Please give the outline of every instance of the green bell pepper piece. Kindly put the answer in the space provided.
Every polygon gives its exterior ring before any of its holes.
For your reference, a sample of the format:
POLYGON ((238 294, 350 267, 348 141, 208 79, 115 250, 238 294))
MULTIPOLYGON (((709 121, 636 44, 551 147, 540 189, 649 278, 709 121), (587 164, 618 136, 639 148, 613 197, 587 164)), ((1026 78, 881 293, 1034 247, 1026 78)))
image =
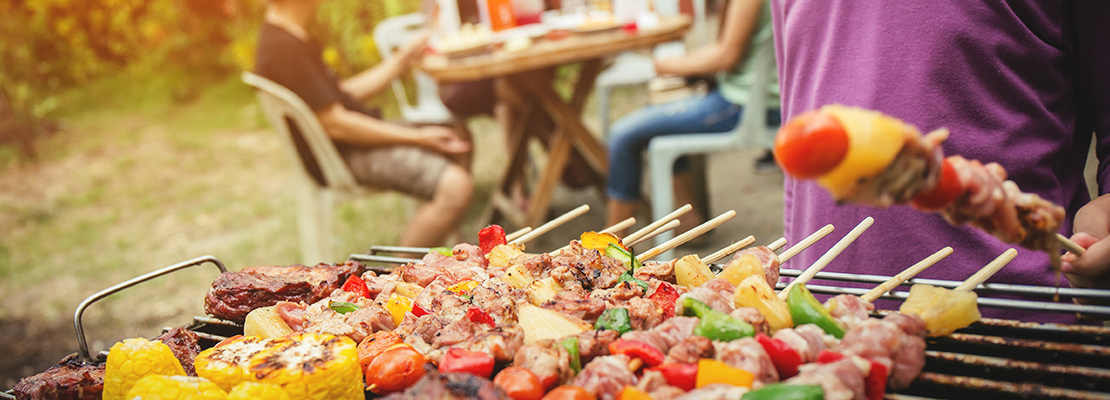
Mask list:
POLYGON ((344 314, 360 309, 361 307, 355 304, 347 302, 334 301, 330 301, 329 306, 332 310, 340 314, 344 314))
POLYGON ((702 336, 712 340, 726 342, 746 337, 751 337, 755 335, 755 329, 749 324, 734 318, 729 315, 713 309, 704 303, 689 297, 683 299, 683 316, 697 316, 700 320, 694 329, 693 335, 702 336))
POLYGON ((431 252, 436 252, 442 255, 450 257, 453 256, 453 252, 452 248, 448 247, 435 247, 430 249, 431 252))
POLYGON ((642 265, 637 258, 633 257, 632 253, 613 243, 609 243, 605 250, 605 254, 610 257, 621 261, 625 266, 630 268, 634 272, 642 265))
POLYGON ((576 376, 581 370, 581 362, 579 346, 579 339, 574 336, 569 336, 560 341, 560 345, 566 349, 570 356, 570 360, 569 365, 576 376))
POLYGON ((800 385, 776 383, 765 386, 760 389, 746 393, 741 398, 741 400, 824 400, 824 391, 820 385, 800 385))
POLYGON ((802 285, 795 285, 788 294, 787 302, 789 311, 796 326, 809 323, 814 324, 823 329, 825 332, 838 338, 842 338, 845 332, 845 328, 840 322, 833 318, 829 312, 813 295, 809 290, 802 285))
POLYGON ((643 290, 646 294, 650 289, 650 285, 646 282, 642 280, 636 278, 631 275, 629 271, 626 271, 619 276, 619 282, 629 282, 640 286, 643 290))
POLYGON ((615 330, 622 334, 632 330, 630 316, 628 309, 624 308, 611 308, 604 311, 598 319, 594 327, 596 329, 606 329, 615 330))

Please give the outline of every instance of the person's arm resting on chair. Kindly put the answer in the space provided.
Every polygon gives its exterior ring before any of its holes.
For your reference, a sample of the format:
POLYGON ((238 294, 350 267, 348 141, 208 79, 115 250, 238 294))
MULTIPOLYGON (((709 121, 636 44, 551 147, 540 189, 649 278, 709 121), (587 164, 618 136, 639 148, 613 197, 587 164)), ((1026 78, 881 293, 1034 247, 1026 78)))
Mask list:
POLYGON ((328 135, 337 141, 353 145, 374 146, 399 145, 410 145, 423 147, 443 154, 458 154, 468 152, 471 144, 460 139, 452 129, 441 126, 426 126, 416 128, 385 122, 355 111, 350 111, 337 102, 316 113, 328 135))

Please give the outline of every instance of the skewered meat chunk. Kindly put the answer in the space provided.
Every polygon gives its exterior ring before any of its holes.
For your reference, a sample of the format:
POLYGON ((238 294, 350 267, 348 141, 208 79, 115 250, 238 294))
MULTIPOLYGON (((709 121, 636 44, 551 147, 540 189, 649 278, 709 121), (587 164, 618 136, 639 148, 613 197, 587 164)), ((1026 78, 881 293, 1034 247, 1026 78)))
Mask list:
POLYGON ((648 331, 631 331, 624 334, 622 338, 626 340, 639 341, 647 343, 665 353, 669 352, 670 348, 681 342, 692 335, 695 327, 699 322, 698 318, 692 317, 672 317, 648 331))
POLYGON ((689 297, 704 303, 713 309, 727 314, 732 312, 735 307, 735 303, 733 299, 734 285, 724 279, 713 279, 698 287, 696 287, 679 297, 676 304, 682 304, 685 297, 689 297))
POLYGON ((821 351, 829 347, 824 339, 827 336, 835 340, 835 338, 825 334, 823 330, 815 325, 811 324, 806 324, 791 328, 787 328, 777 331, 772 338, 782 340, 802 357, 803 361, 807 363, 815 361, 821 351))
POLYGON ((704 337, 692 335, 675 344, 668 349, 666 362, 671 363, 696 364, 700 358, 713 358, 716 351, 713 342, 709 339, 704 337))
POLYGON ((788 384, 800 384, 820 385, 824 390, 825 400, 863 400, 865 391, 865 375, 870 372, 870 364, 864 360, 852 357, 848 357, 841 360, 826 364, 807 364, 800 367, 798 375, 784 382, 788 384), (861 370, 862 366, 867 370, 861 370))
POLYGON ((890 388, 897 389, 907 387, 923 368, 925 343, 924 339, 925 323, 916 316, 894 313, 881 320, 869 319, 846 333, 838 349, 842 354, 860 356, 886 365, 890 373, 890 388))
POLYGON ((682 389, 669 385, 664 376, 661 372, 653 370, 645 370, 636 386, 640 390, 648 394, 654 400, 671 400, 686 393, 682 389))
POLYGON ((650 329, 659 324, 663 321, 663 315, 657 304, 653 301, 639 297, 634 297, 627 302, 625 306, 629 309, 632 328, 636 330, 645 330, 650 329))
POLYGON ((154 339, 160 341, 168 346, 174 355, 180 362, 188 376, 197 376, 194 365, 195 358, 201 350, 198 341, 198 336, 193 332, 184 328, 179 327, 171 329, 154 339))
POLYGON ((506 362, 513 360, 524 342, 524 334, 523 329, 518 325, 513 324, 509 325, 499 325, 464 342, 460 346, 472 351, 478 351, 491 355, 496 361, 506 362))
POLYGON ((559 283, 564 286, 569 282, 577 281, 586 290, 613 288, 619 281, 619 277, 627 270, 621 261, 603 255, 598 250, 582 248, 580 243, 573 241, 567 250, 552 260, 553 267, 549 275, 559 283))
POLYGON ((732 258, 734 260, 742 257, 749 256, 753 257, 759 261, 762 266, 765 279, 771 288, 775 288, 780 278, 780 261, 778 255, 768 247, 764 246, 758 246, 744 249, 736 253, 732 258))
POLYGON ((397 392, 383 398, 387 400, 406 400, 431 399, 454 400, 472 399, 479 400, 503 400, 508 398, 501 390, 488 379, 465 373, 440 373, 433 367, 429 365, 425 367, 424 377, 412 386, 401 392, 397 392))
POLYGON ((205 298, 205 312, 216 317, 238 322, 242 322, 250 311, 260 307, 272 306, 281 301, 312 303, 325 298, 338 288, 352 275, 361 275, 364 271, 362 264, 352 261, 339 264, 320 264, 314 267, 307 267, 299 265, 285 266, 265 266, 251 267, 235 272, 226 272, 216 278, 205 298))
POLYGON ((674 260, 666 262, 647 261, 632 275, 636 278, 646 281, 653 279, 667 282, 672 284, 676 283, 674 260))
POLYGON ((830 298, 825 304, 832 317, 841 322, 845 327, 849 329, 869 319, 870 319, 870 311, 874 310, 874 304, 854 295, 843 294, 830 298))
POLYGON ((740 307, 733 310, 729 315, 734 318, 752 325, 756 332, 769 333, 770 329, 763 314, 756 308, 751 307, 740 307))
POLYGON ((583 366, 595 357, 609 355, 608 349, 608 345, 618 338, 619 332, 614 330, 588 330, 576 335, 579 345, 579 357, 583 366))
POLYGON ((584 367, 575 380, 574 384, 583 388, 593 394, 600 400, 612 400, 625 385, 636 385, 636 377, 628 367, 631 358, 624 355, 611 355, 596 358, 584 367))
POLYGON ((75 352, 68 356, 55 365, 41 373, 21 379, 13 389, 16 398, 22 400, 96 400, 100 399, 103 391, 105 368, 104 364, 88 364, 83 362, 75 352))
POLYGON ((574 379, 574 373, 570 367, 570 357, 568 352, 554 340, 545 340, 533 344, 525 345, 518 350, 513 360, 513 366, 525 368, 532 372, 543 382, 555 381, 559 384, 567 383, 574 379))
POLYGON ((576 317, 585 321, 593 322, 603 313, 606 308, 606 301, 597 297, 591 296, 576 282, 571 282, 563 287, 563 290, 559 292, 550 300, 541 305, 542 308, 548 309, 576 317))
POLYGON ((744 387, 735 386, 727 384, 712 384, 687 392, 680 396, 674 398, 674 400, 693 400, 716 399, 739 399, 750 390, 744 387))
POLYGON ((714 342, 717 359, 733 367, 739 368, 751 373, 757 382, 766 383, 778 382, 779 378, 777 371, 769 355, 761 344, 756 340, 750 337, 728 342, 714 342))

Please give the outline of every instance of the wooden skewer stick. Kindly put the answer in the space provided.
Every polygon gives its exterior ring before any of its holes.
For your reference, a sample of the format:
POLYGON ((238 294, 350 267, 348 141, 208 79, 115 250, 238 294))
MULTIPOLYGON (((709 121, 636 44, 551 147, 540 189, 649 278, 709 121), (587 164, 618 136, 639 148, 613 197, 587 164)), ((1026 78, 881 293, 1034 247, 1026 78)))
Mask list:
POLYGON ((686 242, 711 230, 729 220, 733 218, 736 214, 735 210, 730 210, 674 238, 639 255, 637 259, 641 262, 649 260, 686 242))
POLYGON ((659 228, 641 237, 634 241, 625 244, 626 247, 631 247, 637 244, 654 237, 664 232, 677 228, 680 224, 680 222, 676 220, 672 220, 667 223, 659 228))
MULTIPOLYGON (((612 233, 621 230, 625 229, 635 224, 636 220, 633 216, 601 231, 603 233, 612 233)), ((560 254, 571 246, 569 244, 565 246, 552 252, 548 253, 551 257, 558 257, 560 254)))
MULTIPOLYGON (((810 280, 821 270, 825 267, 837 256, 874 223, 873 217, 867 217, 813 264, 779 293, 779 297, 785 301, 788 296, 789 291, 795 286, 799 284, 803 285, 810 280)), ((798 248, 798 245, 793 246, 798 248)))
POLYGON ((966 280, 954 289, 956 291, 970 291, 977 287, 1010 262, 1017 256, 1017 250, 1012 248, 1006 251, 994 260, 966 280))
POLYGON ((657 230, 669 222, 690 211, 693 207, 689 204, 686 204, 670 213, 622 239, 622 243, 629 247, 631 242, 635 242, 647 235, 657 230))
POLYGON ((874 288, 860 297, 867 302, 873 302, 884 294, 905 282, 936 263, 950 255, 954 250, 950 247, 946 247, 908 268, 885 282, 874 288))
POLYGON ((532 231, 532 227, 525 227, 506 235, 506 240, 510 242, 531 231, 532 231))
POLYGON ((771 243, 766 246, 773 251, 776 251, 787 244, 789 242, 784 237, 780 237, 780 238, 771 243))
POLYGON ((819 240, 826 236, 834 230, 833 224, 828 224, 812 234, 808 236, 798 243, 784 251, 779 257, 780 263, 784 263, 819 240))
POLYGON ((525 243, 532 240, 541 235, 561 225, 566 222, 575 218, 589 211, 590 207, 584 204, 540 226, 511 242, 512 243, 525 243))
POLYGON ((755 242, 755 237, 750 235, 738 242, 732 244, 701 259, 702 262, 706 264, 711 264, 748 246, 755 242))
POLYGON ((1077 256, 1081 256, 1085 253, 1086 249, 1085 249, 1061 234, 1057 233, 1057 238, 1062 246, 1064 248, 1077 256))

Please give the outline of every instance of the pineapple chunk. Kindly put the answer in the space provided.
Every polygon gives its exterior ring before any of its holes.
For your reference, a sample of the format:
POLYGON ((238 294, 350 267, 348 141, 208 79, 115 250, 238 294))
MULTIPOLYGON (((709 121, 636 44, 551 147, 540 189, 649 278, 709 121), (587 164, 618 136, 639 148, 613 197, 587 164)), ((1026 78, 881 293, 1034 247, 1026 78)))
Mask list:
POLYGON ((764 317, 772 331, 776 331, 780 329, 793 327, 794 324, 786 302, 778 297, 761 275, 750 275, 737 284, 734 299, 736 307, 753 307, 759 310, 764 317))
POLYGON ((504 282, 514 287, 522 289, 526 288, 533 283, 534 279, 528 271, 521 265, 517 264, 509 267, 501 278, 504 282))
POLYGON ((524 344, 530 344, 547 339, 557 340, 566 336, 578 334, 592 328, 591 325, 558 312, 538 307, 524 302, 517 307, 517 315, 519 324, 524 331, 524 344))
POLYGON ((522 244, 507 244, 505 245, 498 245, 486 256, 489 261, 489 267, 494 267, 503 268, 509 266, 514 258, 524 255, 523 251, 524 247, 522 244))
POLYGON ((750 254, 742 254, 741 256, 729 262, 718 277, 723 278, 727 280, 734 285, 739 285, 741 281, 750 276, 757 276, 761 279, 766 280, 763 266, 759 259, 754 255, 750 254))
POLYGON ((394 292, 402 296, 412 299, 416 298, 424 288, 418 285, 418 284, 406 282, 397 282, 395 287, 394 292))
POLYGON ((924 284, 917 284, 912 286, 908 298, 902 305, 899 311, 905 314, 916 314, 925 321, 929 336, 943 336, 948 335, 979 320, 981 315, 977 307, 977 295, 971 291, 956 291, 924 284))
POLYGON ((679 285, 690 287, 697 287, 714 278, 715 276, 708 266, 704 264, 696 254, 692 254, 683 257, 675 262, 675 270, 676 280, 679 285))
POLYGON ((246 317, 244 323, 244 336, 256 336, 265 339, 270 339, 284 336, 293 331, 288 325, 276 312, 273 305, 268 307, 263 307, 252 310, 246 317))
POLYGON ((538 280, 535 280, 532 284, 528 286, 528 297, 533 304, 538 306, 552 299, 563 287, 551 277, 550 277, 538 280))

